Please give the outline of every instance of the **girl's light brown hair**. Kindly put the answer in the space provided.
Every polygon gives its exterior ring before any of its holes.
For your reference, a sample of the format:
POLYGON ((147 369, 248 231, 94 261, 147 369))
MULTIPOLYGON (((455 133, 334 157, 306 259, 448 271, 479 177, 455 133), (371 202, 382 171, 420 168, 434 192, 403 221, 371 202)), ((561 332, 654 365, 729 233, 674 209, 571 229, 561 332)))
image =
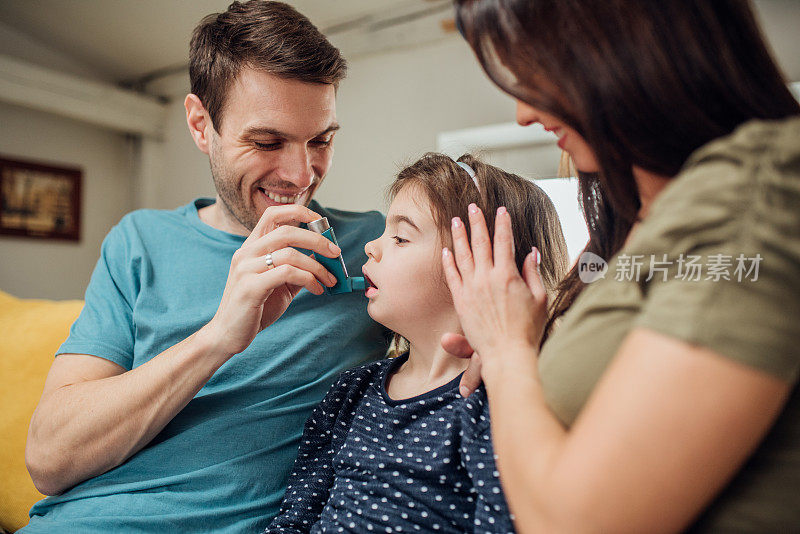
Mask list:
MULTIPOLYGON (((467 172, 448 156, 436 153, 427 153, 416 162, 403 169, 389 188, 389 199, 393 199, 403 188, 412 185, 425 194, 430 205, 442 245, 452 248, 452 240, 450 230, 452 218, 456 216, 467 222, 468 218, 467 208, 470 203, 474 203, 484 212, 490 236, 494 236, 494 220, 497 209, 502 206, 506 207, 511 219, 515 245, 515 259, 517 268, 521 270, 524 260, 534 246, 541 251, 541 275, 546 289, 551 294, 568 270, 568 254, 559 218, 552 202, 545 192, 531 181, 483 162, 468 153, 457 159, 470 166, 476 173, 477 187, 467 172)), ((470 231, 468 223, 466 227, 468 236, 470 231)))

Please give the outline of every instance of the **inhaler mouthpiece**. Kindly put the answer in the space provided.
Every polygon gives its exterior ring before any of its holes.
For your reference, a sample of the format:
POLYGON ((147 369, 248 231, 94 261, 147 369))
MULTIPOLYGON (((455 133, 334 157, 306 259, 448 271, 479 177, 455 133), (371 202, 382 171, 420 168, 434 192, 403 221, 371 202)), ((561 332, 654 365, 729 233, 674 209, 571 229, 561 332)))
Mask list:
MULTIPOLYGON (((330 258, 314 253, 314 258, 336 277, 337 281, 336 285, 330 288, 326 287, 326 291, 330 294, 350 293, 354 291, 361 291, 365 290, 365 281, 363 277, 349 277, 345 263, 341 254, 336 258, 330 258)), ((323 218, 307 223, 308 229, 322 235, 338 246, 335 234, 329 223, 327 217, 321 217, 323 218)))

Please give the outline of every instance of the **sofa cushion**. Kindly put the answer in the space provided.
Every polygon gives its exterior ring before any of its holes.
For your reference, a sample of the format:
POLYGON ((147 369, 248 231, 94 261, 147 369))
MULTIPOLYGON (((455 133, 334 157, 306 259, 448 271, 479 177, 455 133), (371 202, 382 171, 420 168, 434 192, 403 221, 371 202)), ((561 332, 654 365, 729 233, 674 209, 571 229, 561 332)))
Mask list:
POLYGON ((34 503, 44 497, 35 488, 25 467, 24 452, 29 422, 41 394, 47 373, 57 349, 66 338, 70 327, 79 314, 83 305, 83 301, 55 301, 19 299, 0 291, 0 385, 0 406, 2 410, 0 417, 0 435, 4 444, 0 449, 0 471, 2 478, 0 485, 0 528, 13 531, 27 524, 29 510, 34 503))

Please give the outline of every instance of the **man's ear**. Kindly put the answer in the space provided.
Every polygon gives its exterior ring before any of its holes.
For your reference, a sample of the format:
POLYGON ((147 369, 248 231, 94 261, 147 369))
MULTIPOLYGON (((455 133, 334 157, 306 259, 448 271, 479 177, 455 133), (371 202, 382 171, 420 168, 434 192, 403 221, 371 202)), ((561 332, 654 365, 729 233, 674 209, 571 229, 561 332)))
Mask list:
POLYGON ((198 96, 194 94, 188 94, 185 99, 184 104, 186 112, 186 118, 189 131, 197 147, 205 154, 209 154, 210 146, 210 136, 212 135, 213 127, 210 117, 207 112, 198 96))

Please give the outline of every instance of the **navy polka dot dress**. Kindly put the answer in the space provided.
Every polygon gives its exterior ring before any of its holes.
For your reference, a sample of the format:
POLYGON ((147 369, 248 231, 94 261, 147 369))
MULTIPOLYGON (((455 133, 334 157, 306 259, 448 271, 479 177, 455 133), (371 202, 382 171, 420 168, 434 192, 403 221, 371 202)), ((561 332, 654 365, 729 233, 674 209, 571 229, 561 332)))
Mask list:
POLYGON ((344 372, 306 423, 299 452, 279 514, 266 529, 266 533, 359 533, 378 532, 507 533, 515 530, 499 481, 491 442, 488 403, 483 385, 466 400, 458 392, 460 376, 444 386, 411 399, 393 400, 386 394, 387 377, 407 360, 407 354, 394 359, 378 361, 344 372))

